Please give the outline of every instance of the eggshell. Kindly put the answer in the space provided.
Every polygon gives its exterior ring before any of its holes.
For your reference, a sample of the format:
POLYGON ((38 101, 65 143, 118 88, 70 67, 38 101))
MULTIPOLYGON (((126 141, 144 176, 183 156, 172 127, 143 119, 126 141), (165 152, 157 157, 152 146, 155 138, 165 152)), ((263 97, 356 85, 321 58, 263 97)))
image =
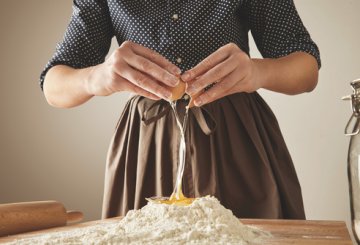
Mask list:
POLYGON ((179 81, 178 85, 172 88, 171 89, 172 95, 170 99, 172 101, 178 100, 178 99, 182 98, 185 93, 186 85, 186 83, 184 82, 179 78, 180 81, 179 81))

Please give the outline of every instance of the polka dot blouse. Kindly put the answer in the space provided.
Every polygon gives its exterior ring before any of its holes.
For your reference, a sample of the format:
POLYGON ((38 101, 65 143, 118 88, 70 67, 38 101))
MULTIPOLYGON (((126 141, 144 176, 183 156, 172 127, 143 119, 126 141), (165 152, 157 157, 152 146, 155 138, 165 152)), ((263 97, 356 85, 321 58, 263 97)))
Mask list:
POLYGON ((274 58, 284 56, 296 51, 306 52, 314 56, 320 65, 320 58, 319 51, 303 24, 292 0, 167 0, 74 0, 72 17, 62 41, 57 45, 56 52, 46 66, 40 77, 40 84, 42 88, 46 72, 55 65, 62 64, 77 68, 89 67, 103 62, 109 50, 111 43, 111 39, 115 36, 119 45, 124 41, 129 40, 143 45, 158 52, 185 71, 191 68, 220 47, 231 42, 236 43, 244 52, 249 53, 248 32, 251 31, 257 46, 263 57, 274 58))

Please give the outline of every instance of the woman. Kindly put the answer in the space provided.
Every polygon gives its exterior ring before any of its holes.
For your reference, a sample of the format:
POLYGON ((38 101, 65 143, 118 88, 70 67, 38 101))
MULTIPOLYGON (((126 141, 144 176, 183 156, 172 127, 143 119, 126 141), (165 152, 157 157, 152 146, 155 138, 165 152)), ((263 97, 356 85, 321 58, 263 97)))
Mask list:
MULTIPOLYGON (((189 115, 189 124, 186 134, 188 143, 183 185, 184 195, 191 197, 214 195, 238 217, 259 218, 278 218, 305 219, 301 190, 294 167, 274 115, 256 91, 262 88, 285 94, 297 94, 313 90, 317 83, 320 62, 319 51, 303 25, 292 0, 176 1, 74 0, 72 17, 63 40, 41 75, 41 84, 48 103, 56 107, 75 107, 96 96, 107 96, 117 92, 126 91, 137 94, 128 101, 118 123, 108 152, 104 195, 103 218, 124 215, 128 210, 139 208, 146 204, 145 197, 156 196, 169 196, 172 192, 176 178, 179 135, 168 101, 171 88, 177 85, 179 75, 188 84, 186 92, 189 96, 198 95, 189 115), (250 29, 264 59, 253 59, 249 58, 248 35, 250 29), (105 60, 113 36, 115 35, 120 46, 105 60)), ((188 104, 188 95, 178 102, 180 111, 188 104)))

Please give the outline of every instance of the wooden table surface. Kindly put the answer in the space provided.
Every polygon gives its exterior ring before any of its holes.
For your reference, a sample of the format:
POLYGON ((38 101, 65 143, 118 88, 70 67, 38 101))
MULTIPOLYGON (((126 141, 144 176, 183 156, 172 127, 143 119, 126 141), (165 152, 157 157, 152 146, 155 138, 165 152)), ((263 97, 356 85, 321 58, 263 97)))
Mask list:
MULTIPOLYGON (((327 245, 351 245, 353 244, 350 237, 349 232, 344 222, 340 221, 315 221, 293 220, 274 220, 252 219, 240 219, 245 224, 255 226, 272 233, 273 237, 267 240, 262 242, 262 244, 277 244, 275 245, 289 244, 310 245, 308 244, 327 245)), ((57 228, 54 228, 40 231, 32 232, 0 238, 0 243, 4 243, 13 241, 16 239, 20 239, 34 237, 56 231, 66 231, 79 228, 80 227, 93 226, 98 224, 102 224, 110 222, 115 222, 121 218, 112 218, 108 219, 88 222, 57 228)))

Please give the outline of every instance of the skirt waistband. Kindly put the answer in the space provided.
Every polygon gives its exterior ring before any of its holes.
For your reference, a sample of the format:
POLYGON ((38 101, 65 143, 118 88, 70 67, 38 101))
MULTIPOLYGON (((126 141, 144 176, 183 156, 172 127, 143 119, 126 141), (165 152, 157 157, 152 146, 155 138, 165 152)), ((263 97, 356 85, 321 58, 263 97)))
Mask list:
MULTIPOLYGON (((143 111, 142 118, 142 122, 146 125, 148 125, 155 122, 164 116, 167 115, 172 108, 169 102, 165 100, 152 101, 154 102, 150 106, 143 111)), ((206 135, 211 135, 216 129, 216 122, 214 118, 208 110, 203 107, 193 107, 188 110, 194 117, 202 130, 206 135)), ((185 103, 186 99, 182 99, 177 101, 185 103)), ((148 98, 143 98, 146 99, 148 98)))

